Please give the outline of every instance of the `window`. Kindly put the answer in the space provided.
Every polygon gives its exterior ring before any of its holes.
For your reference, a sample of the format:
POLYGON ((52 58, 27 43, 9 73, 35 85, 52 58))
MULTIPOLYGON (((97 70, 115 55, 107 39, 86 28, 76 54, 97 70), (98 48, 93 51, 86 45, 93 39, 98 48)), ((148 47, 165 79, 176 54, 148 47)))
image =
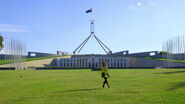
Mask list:
POLYGON ((153 52, 149 54, 151 55, 149 56, 154 56, 155 54, 155 52, 153 52))
POLYGON ((123 51, 123 55, 126 55, 128 53, 124 52, 123 51))
POLYGON ((77 59, 77 68, 79 65, 79 59, 77 59))
POLYGON ((87 66, 87 58, 86 60, 86 68, 87 66))
POLYGON ((126 67, 126 58, 124 58, 124 67, 126 67))
POLYGON ((109 66, 109 60, 108 58, 107 66, 109 66))
POLYGON ((82 59, 83 63, 82 62, 83 65, 82 66, 84 67, 84 59, 82 59))
POLYGON ((91 63, 89 63, 89 67, 91 67, 91 63))
POLYGON ((94 58, 92 58, 92 61, 94 61, 94 58))
POLYGON ((101 59, 99 57, 99 66, 101 66, 101 59))
POLYGON ((81 68, 82 59, 80 59, 80 66, 81 68))
POLYGON ((31 53, 30 56, 35 57, 36 57, 36 53, 31 53))

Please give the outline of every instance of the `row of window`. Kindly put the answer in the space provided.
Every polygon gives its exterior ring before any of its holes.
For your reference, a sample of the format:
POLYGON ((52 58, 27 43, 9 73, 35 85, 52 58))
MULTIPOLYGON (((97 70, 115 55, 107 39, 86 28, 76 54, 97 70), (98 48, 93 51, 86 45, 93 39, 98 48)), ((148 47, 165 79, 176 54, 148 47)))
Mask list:
MULTIPOLYGON (((61 59, 60 61, 63 63, 67 62, 68 63, 73 61, 73 62, 77 61, 77 62, 81 61, 79 62, 85 62, 83 61, 87 62, 89 60, 87 59, 77 59, 73 58, 75 59, 61 59)), ((125 59, 120 58, 122 59, 114 59, 110 58, 112 59, 107 59, 99 58, 99 62, 107 62, 111 61, 111 64, 114 60, 114 62, 118 61, 116 62, 122 62, 124 60, 125 61, 127 59, 123 58, 125 59)), ((94 58, 90 59, 92 60, 93 63, 95 59, 94 58)))
MULTIPOLYGON (((90 63, 86 62, 84 63, 60 63, 60 66, 63 67, 101 67, 102 65, 102 63, 94 62, 95 63, 88 62, 90 63)), ((107 63, 107 66, 110 67, 126 67, 126 62, 122 63, 107 63)))
MULTIPOLYGON (((65 63, 60 66, 62 67, 100 67, 102 66, 97 64, 99 63, 92 64, 90 63, 83 65, 79 64, 65 63)), ((112 63, 106 66, 110 67, 126 67, 126 63, 112 63)))

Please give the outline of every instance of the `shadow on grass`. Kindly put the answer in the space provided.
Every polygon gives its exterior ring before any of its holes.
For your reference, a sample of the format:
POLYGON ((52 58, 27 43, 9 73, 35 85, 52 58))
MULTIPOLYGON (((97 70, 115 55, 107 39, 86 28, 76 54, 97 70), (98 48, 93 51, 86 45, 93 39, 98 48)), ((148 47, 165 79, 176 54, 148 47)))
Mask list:
POLYGON ((158 74, 169 74, 180 73, 184 73, 185 71, 185 70, 183 71, 179 71, 167 72, 155 73, 158 74))
POLYGON ((179 83, 175 83, 175 85, 174 85, 170 88, 167 90, 175 90, 180 88, 185 87, 185 82, 177 82, 179 83))
POLYGON ((83 91, 90 91, 100 89, 102 88, 90 88, 88 89, 77 89, 71 90, 59 91, 55 91, 58 92, 70 92, 83 91))

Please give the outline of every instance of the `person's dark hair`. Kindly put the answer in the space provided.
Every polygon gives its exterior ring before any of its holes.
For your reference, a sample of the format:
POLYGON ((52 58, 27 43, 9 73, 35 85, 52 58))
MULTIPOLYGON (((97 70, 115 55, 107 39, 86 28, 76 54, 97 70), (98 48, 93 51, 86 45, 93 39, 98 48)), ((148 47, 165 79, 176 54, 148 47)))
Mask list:
POLYGON ((106 66, 106 62, 101 63, 104 65, 102 66, 106 66))

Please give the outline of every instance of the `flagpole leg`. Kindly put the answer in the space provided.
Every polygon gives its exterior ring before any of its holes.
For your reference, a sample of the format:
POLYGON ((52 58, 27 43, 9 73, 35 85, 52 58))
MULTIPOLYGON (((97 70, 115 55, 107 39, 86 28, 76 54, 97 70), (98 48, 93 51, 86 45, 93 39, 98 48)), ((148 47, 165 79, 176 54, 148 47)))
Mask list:
POLYGON ((93 20, 93 13, 92 11, 91 20, 93 20))

